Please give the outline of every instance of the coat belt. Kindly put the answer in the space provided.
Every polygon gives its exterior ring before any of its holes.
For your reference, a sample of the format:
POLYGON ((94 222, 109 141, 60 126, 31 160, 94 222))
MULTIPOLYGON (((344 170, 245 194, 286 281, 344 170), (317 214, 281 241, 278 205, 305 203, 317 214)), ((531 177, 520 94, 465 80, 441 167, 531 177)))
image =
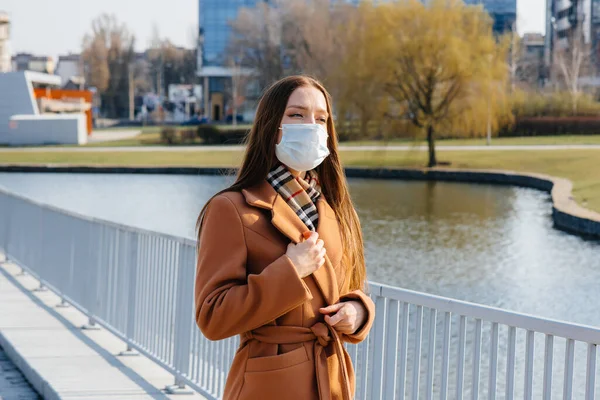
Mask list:
POLYGON ((277 326, 271 325, 263 326, 248 332, 245 332, 242 338, 242 346, 248 339, 255 339, 261 342, 272 344, 293 344, 314 341, 314 360, 320 400, 331 400, 331 393, 329 383, 329 372, 327 366, 327 356, 324 350, 329 344, 333 344, 333 348, 338 360, 343 382, 342 387, 343 400, 352 400, 351 395, 350 381, 347 368, 345 356, 342 343, 338 334, 334 328, 323 322, 319 322, 309 328, 294 326, 277 326))

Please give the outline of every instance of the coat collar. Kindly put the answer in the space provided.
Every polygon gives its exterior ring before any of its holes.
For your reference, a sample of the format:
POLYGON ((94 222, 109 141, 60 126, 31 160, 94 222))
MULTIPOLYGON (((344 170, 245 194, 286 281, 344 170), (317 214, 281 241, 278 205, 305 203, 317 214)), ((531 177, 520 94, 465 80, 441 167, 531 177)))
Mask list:
MULTIPOLYGON (((293 242, 297 244, 303 240, 302 233, 309 231, 306 226, 286 202, 266 180, 257 185, 241 191, 248 205, 272 211, 272 216, 271 223, 283 234, 293 242)), ((326 255, 325 264, 312 274, 314 278, 328 304, 335 304, 339 299, 339 290, 336 275, 332 263, 326 255)), ((320 233, 329 228, 330 223, 328 214, 333 212, 322 195, 317 201, 316 205, 319 213, 319 223, 316 231, 320 233)))

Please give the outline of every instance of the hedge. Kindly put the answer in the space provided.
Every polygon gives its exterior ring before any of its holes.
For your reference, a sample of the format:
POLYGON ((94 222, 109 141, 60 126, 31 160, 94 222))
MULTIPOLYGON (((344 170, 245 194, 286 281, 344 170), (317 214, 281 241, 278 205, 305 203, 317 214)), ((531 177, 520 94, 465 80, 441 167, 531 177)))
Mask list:
POLYGON ((510 128, 504 129, 499 132, 499 137, 536 136, 575 135, 589 135, 600 134, 600 117, 532 117, 528 118, 517 118, 514 125, 510 128))
POLYGON ((200 125, 197 129, 197 136, 202 139, 205 144, 242 144, 248 132, 248 128, 237 128, 219 129, 219 127, 215 125, 200 125))

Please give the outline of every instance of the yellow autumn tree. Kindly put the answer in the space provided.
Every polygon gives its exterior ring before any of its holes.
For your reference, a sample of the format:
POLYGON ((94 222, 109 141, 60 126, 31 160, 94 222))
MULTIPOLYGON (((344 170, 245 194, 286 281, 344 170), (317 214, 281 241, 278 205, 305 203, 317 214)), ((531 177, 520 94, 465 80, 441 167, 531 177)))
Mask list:
POLYGON ((336 34, 338 41, 339 62, 336 69, 330 73, 327 82, 328 86, 333 89, 339 129, 346 137, 359 138, 367 137, 374 133, 380 135, 385 118, 384 113, 388 107, 389 99, 384 90, 384 77, 378 73, 377 67, 386 56, 385 47, 380 45, 385 39, 386 31, 378 26, 377 20, 378 16, 376 5, 370 2, 361 2, 358 6, 347 9, 343 24, 337 24, 336 29, 336 34))
POLYGON ((475 136, 485 134, 489 121, 492 130, 510 112, 505 94, 508 76, 507 59, 507 46, 492 35, 492 18, 480 7, 468 6, 459 0, 432 0, 426 6, 417 0, 377 4, 377 18, 373 19, 374 29, 387 31, 383 41, 376 45, 385 47, 386 57, 381 59, 376 72, 385 78, 385 91, 394 101, 401 112, 398 117, 407 119, 426 133, 429 149, 429 167, 436 166, 435 139, 439 136, 475 136))

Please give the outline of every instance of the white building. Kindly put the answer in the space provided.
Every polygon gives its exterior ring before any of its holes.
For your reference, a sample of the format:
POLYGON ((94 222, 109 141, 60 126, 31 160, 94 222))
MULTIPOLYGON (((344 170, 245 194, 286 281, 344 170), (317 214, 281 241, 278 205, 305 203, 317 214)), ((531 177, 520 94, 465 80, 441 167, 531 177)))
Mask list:
POLYGON ((5 72, 10 72, 12 67, 11 62, 10 37, 10 20, 8 14, 0 11, 0 73, 5 72))
POLYGON ((37 56, 27 53, 18 53, 12 57, 12 71, 16 72, 21 71, 30 71, 43 73, 50 74, 54 74, 55 66, 53 58, 49 56, 37 56))
POLYGON ((29 71, 22 72, 12 72, 0 74, 0 144, 17 146, 22 145, 67 144, 87 144, 87 125, 84 106, 89 109, 89 105, 75 104, 58 101, 47 100, 40 105, 33 92, 34 86, 45 87, 61 87, 61 80, 58 76, 29 71), (52 109, 70 111, 70 113, 43 112, 48 109, 52 109))
POLYGON ((82 67, 79 54, 71 54, 63 56, 59 56, 57 66, 55 72, 56 75, 60 76, 63 83, 64 84, 68 83, 70 80, 81 81, 83 74, 82 67))

